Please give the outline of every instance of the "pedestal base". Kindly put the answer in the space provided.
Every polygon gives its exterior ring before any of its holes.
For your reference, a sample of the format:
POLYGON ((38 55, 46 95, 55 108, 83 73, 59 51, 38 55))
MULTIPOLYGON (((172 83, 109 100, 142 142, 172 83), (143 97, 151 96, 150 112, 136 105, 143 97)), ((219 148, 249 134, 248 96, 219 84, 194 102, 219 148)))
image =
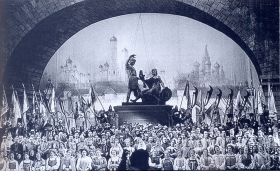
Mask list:
POLYGON ((118 115, 118 122, 120 126, 125 120, 129 123, 134 123, 145 124, 148 122, 155 124, 158 123, 169 126, 170 125, 170 121, 171 111, 173 106, 167 105, 141 105, 137 103, 135 104, 131 104, 133 103, 125 104, 125 103, 121 106, 114 106, 115 111, 118 115))

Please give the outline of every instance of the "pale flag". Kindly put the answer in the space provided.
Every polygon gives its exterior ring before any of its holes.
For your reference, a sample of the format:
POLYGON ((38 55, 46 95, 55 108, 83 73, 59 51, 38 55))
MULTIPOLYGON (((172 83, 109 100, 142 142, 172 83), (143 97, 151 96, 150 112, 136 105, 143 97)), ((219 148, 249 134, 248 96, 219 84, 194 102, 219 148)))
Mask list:
POLYGON ((258 89, 257 96, 256 100, 257 100, 256 104, 257 104, 256 106, 258 110, 257 111, 258 114, 262 114, 263 112, 263 105, 267 104, 266 103, 264 94, 261 84, 258 89))
POLYGON ((234 108, 235 112, 239 115, 241 109, 242 103, 242 99, 240 90, 239 89, 237 96, 235 100, 234 108))
POLYGON ((274 96, 272 91, 270 88, 268 100, 268 105, 269 115, 271 116, 275 116, 276 113, 277 115, 277 110, 276 109, 274 96))
POLYGON ((52 90, 51 99, 50 97, 49 104, 49 108, 51 113, 55 113, 56 102, 55 99, 55 90, 53 86, 52 90))
POLYGON ((8 104, 6 95, 4 85, 3 88, 3 94, 2 99, 1 110, 1 114, 0 112, 1 116, 7 112, 8 110, 8 104))
POLYGON ((44 125, 43 123, 44 127, 47 122, 49 118, 48 116, 48 112, 43 101, 40 101, 40 105, 39 110, 42 115, 42 116, 44 120, 44 125))
POLYGON ((29 104, 28 99, 24 85, 23 83, 24 92, 23 90, 23 112, 22 110, 23 113, 22 118, 23 116, 22 120, 23 118, 23 122, 25 126, 27 125, 26 114, 26 113, 29 108, 29 104))
POLYGON ((17 121, 20 117, 21 119, 21 114, 20 105, 17 97, 16 96, 16 92, 17 91, 13 90, 12 98, 12 102, 11 102, 13 110, 12 109, 12 114, 11 121, 12 127, 16 127, 17 125, 17 121))

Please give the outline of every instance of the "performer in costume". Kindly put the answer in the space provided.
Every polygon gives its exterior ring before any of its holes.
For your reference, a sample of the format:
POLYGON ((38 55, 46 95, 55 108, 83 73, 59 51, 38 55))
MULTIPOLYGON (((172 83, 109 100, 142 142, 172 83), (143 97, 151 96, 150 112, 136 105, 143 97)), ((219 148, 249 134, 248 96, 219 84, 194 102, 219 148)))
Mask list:
POLYGON ((116 171, 118 169, 121 159, 121 158, 117 156, 117 154, 115 150, 112 150, 111 153, 111 157, 108 161, 108 169, 111 171, 116 171))
POLYGON ((19 167, 19 171, 30 171, 33 169, 31 169, 33 162, 33 161, 29 159, 29 155, 30 154, 26 153, 24 155, 24 160, 20 163, 19 167))
POLYGON ((0 170, 5 171, 6 171, 7 163, 3 157, 2 153, 1 155, 0 153, 0 170))
POLYGON ((162 162, 160 157, 158 155, 156 150, 155 150, 151 152, 153 153, 152 154, 150 158, 149 156, 149 163, 150 169, 148 170, 161 170, 162 166, 162 162))
POLYGON ((136 102, 141 96, 141 91, 138 84, 138 79, 136 71, 134 67, 136 61, 135 58, 136 55, 131 55, 127 61, 126 62, 126 69, 128 76, 129 83, 128 84, 128 90, 126 102, 128 103, 130 98, 131 92, 134 92, 134 96, 136 97, 136 99, 131 101, 136 102))
POLYGON ((233 152, 233 147, 230 145, 228 145, 227 148, 227 152, 225 156, 225 169, 228 170, 236 170, 238 167, 237 159, 234 153, 233 152))
POLYGON ((253 160, 253 156, 248 153, 249 152, 248 147, 244 147, 244 153, 240 155, 239 160, 239 168, 243 170, 244 169, 254 169, 255 163, 254 158, 253 160))
POLYGON ((96 152, 96 156, 93 160, 93 164, 92 164, 94 168, 95 171, 105 171, 107 166, 107 163, 106 158, 101 156, 101 154, 102 154, 100 149, 97 149, 96 152))
POLYGON ((80 158, 78 158, 77 163, 77 171, 90 171, 92 169, 91 162, 92 164, 92 159, 88 156, 88 152, 84 149, 82 150, 82 154, 80 158))
POLYGON ((124 140, 125 145, 124 150, 126 150, 130 153, 128 153, 128 157, 132 156, 130 155, 136 150, 132 147, 131 146, 131 142, 129 138, 128 138, 124 140))
POLYGON ((170 153, 167 151, 165 151, 164 154, 164 158, 162 160, 162 170, 173 170, 174 159, 170 157, 170 153))
POLYGON ((49 171, 57 171, 60 165, 60 158, 61 157, 57 156, 56 157, 55 150, 51 149, 50 151, 50 155, 48 159, 47 157, 46 164, 46 170, 49 171))
POLYGON ((225 157, 222 153, 221 155, 220 147, 219 146, 215 146, 214 149, 215 153, 216 154, 212 155, 212 157, 214 161, 215 169, 220 170, 224 170, 225 168, 225 157))
POLYGON ((18 163, 14 158, 14 153, 10 153, 10 157, 8 161, 7 160, 7 164, 6 171, 19 171, 19 167, 18 163))
POLYGON ((270 163, 270 157, 265 151, 263 146, 259 145, 258 148, 258 152, 259 153, 255 154, 254 158, 255 164, 255 169, 269 169, 270 163))
POLYGON ((66 153, 66 155, 62 161, 61 162, 62 167, 62 171, 76 171, 75 163, 75 159, 76 158, 72 157, 72 151, 70 150, 69 149, 66 153))
POLYGON ((36 153, 36 159, 33 163, 32 168, 33 171, 45 171, 45 160, 41 158, 41 154, 40 153, 36 153))
POLYGON ((209 170, 213 169, 212 160, 212 158, 208 155, 208 151, 206 147, 203 151, 203 153, 200 159, 200 166, 202 170, 209 170))
POLYGON ((186 168, 186 159, 182 157, 182 151, 178 151, 177 156, 174 161, 174 167, 173 165, 174 170, 185 170, 186 168))
POLYGON ((156 142, 155 147, 154 145, 151 149, 151 151, 155 151, 157 156, 162 157, 164 152, 164 150, 161 144, 161 143, 160 139, 157 139, 156 142))
POLYGON ((110 155, 112 155, 112 151, 115 150, 117 156, 121 158, 122 154, 123 154, 123 150, 119 142, 119 139, 115 139, 115 142, 113 143, 111 148, 110 149, 110 155))
POLYGON ((190 159, 189 157, 186 161, 186 170, 198 170, 199 163, 197 158, 196 155, 195 151, 192 149, 190 152, 190 159))

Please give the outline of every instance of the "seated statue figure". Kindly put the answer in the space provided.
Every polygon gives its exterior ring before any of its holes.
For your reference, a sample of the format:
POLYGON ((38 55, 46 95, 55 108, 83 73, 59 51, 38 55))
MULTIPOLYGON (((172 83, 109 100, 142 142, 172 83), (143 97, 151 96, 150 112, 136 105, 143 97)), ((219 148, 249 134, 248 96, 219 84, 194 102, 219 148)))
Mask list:
POLYGON ((145 80, 144 75, 140 74, 143 72, 141 71, 140 70, 139 78, 143 81, 144 85, 144 88, 147 84, 148 88, 149 89, 142 91, 142 95, 141 100, 142 98, 142 103, 148 105, 164 105, 166 101, 168 101, 171 97, 172 93, 170 89, 166 87, 165 86, 160 76, 158 76, 157 69, 152 69, 152 75, 150 78, 146 79, 145 80))

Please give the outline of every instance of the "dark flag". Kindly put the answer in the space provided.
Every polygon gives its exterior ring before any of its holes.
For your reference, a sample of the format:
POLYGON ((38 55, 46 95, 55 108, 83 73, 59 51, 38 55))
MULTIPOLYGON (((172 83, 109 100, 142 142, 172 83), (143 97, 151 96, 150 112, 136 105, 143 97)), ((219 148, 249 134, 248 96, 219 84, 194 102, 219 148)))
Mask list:
POLYGON ((191 108, 191 102, 189 88, 189 81, 187 81, 183 96, 186 96, 187 102, 187 108, 191 108))

